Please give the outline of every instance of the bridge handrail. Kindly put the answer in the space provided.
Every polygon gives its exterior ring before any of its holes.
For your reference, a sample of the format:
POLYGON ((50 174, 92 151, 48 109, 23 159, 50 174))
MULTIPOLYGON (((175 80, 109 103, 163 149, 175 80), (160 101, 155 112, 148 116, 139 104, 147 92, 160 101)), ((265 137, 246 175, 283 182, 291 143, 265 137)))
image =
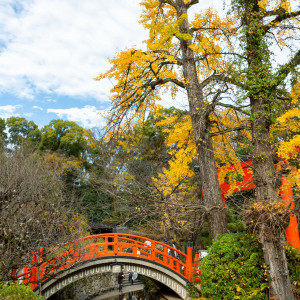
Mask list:
MULTIPOLYGON (((94 251, 91 253, 90 251, 80 256, 81 260, 75 260, 72 258, 66 260, 63 265, 61 265, 58 269, 54 269, 53 274, 55 274, 59 271, 67 268, 82 261, 90 259, 96 258, 97 253, 105 253, 102 251, 96 251, 96 247, 107 245, 106 243, 98 243, 96 244, 92 244, 86 245, 75 250, 79 252, 83 250, 89 250, 93 249, 94 251)), ((186 263, 181 261, 177 258, 173 256, 156 249, 154 250, 149 247, 145 248, 145 250, 151 251, 151 250, 158 254, 162 255, 163 258, 167 258, 169 262, 168 267, 175 262, 178 266, 175 271, 181 274, 180 267, 183 267, 183 271, 182 275, 186 275, 186 263)), ((151 260, 154 260, 158 262, 163 262, 163 259, 155 258, 156 259, 151 259, 153 254, 154 253, 143 251, 143 255, 135 255, 138 257, 145 258, 151 260)), ((57 256, 56 259, 59 261, 53 261, 54 266, 56 264, 60 265, 59 260, 60 259, 68 255, 70 251, 65 251, 57 256)), ((51 260, 40 265, 40 271, 44 272, 47 265, 51 265, 51 260)), ((121 251, 117 253, 122 256, 135 256, 134 254, 121 251)), ((106 253, 114 253, 114 249, 110 251, 106 251, 106 253)), ((22 273, 19 277, 26 274, 22 273)), ((128 244, 121 243, 127 246, 128 244)), ((103 255, 104 258, 107 255, 103 255)))
MULTIPOLYGON (((41 263, 38 268, 34 266, 30 268, 25 267, 22 273, 16 277, 22 279, 26 282, 37 282, 37 277, 41 280, 46 279, 45 274, 46 267, 49 266, 53 268, 48 274, 50 276, 57 274, 61 270, 66 269, 76 264, 90 259, 108 256, 133 256, 142 258, 157 262, 171 269, 191 281, 193 268, 192 263, 192 253, 190 248, 187 254, 167 244, 144 237, 131 234, 115 233, 109 233, 105 234, 100 234, 83 237, 53 248, 47 251, 44 251, 34 255, 33 261, 36 262, 40 261, 41 263), (53 257, 44 262, 41 261, 42 257, 50 254, 63 247, 74 245, 78 243, 79 247, 69 249, 57 254, 53 257), (80 243, 89 240, 93 240, 92 244, 80 245, 80 243), (126 250, 132 249, 131 253, 126 250), (171 250, 174 255, 169 254, 171 250), (61 261, 66 257, 66 261, 61 261), (159 245, 161 249, 156 248, 159 245), (71 255, 70 259, 67 255, 71 255), (110 237, 113 240, 109 241, 110 237), (97 242, 98 239, 102 241, 97 242)), ((33 288, 37 285, 33 283, 33 288)))
MULTIPOLYGON (((164 252, 156 248, 152 248, 152 247, 146 244, 136 241, 129 239, 126 240, 137 242, 133 244, 131 243, 127 243, 121 242, 122 246, 126 248, 132 248, 137 247, 138 251, 142 250, 143 249, 149 251, 153 251, 156 253, 166 256, 166 257, 177 261, 182 265, 186 264, 175 257, 164 252)), ((68 255, 73 254, 76 252, 79 252, 83 250, 97 247, 105 245, 106 246, 112 246, 119 243, 119 242, 105 242, 101 243, 98 243, 88 244, 75 249, 67 250, 57 255, 56 258, 59 259, 68 255)), ((121 251, 117 253, 122 253, 122 255, 127 255, 132 256, 132 253, 129 253, 121 251)), ((96 251, 98 252, 102 252, 106 253, 109 252, 114 252, 114 250, 109 250, 111 251, 105 250, 107 251, 96 251)), ((181 252, 181 251, 177 251, 183 254, 181 255, 186 258, 187 255, 181 252)), ((167 249, 174 249, 174 251, 178 250, 172 247, 167 247, 167 249)), ((143 251, 145 254, 149 254, 149 252, 143 251)), ((166 244, 162 244, 163 247, 166 244)))
MULTIPOLYGON (((92 235, 81 238, 75 240, 55 247, 47 251, 46 253, 49 254, 59 249, 59 248, 67 246, 73 244, 92 239, 98 239, 108 237, 106 238, 124 237, 124 239, 127 237, 131 237, 144 240, 156 244, 167 247, 169 249, 185 257, 187 256, 186 254, 179 250, 173 247, 161 242, 144 237, 130 234, 114 233, 109 233, 105 234, 102 234, 92 235)), ((133 241, 139 242, 140 241, 132 240, 133 241)), ((112 244, 115 242, 108 242, 112 244)), ((146 244, 141 242, 140 242, 142 244, 146 244)))

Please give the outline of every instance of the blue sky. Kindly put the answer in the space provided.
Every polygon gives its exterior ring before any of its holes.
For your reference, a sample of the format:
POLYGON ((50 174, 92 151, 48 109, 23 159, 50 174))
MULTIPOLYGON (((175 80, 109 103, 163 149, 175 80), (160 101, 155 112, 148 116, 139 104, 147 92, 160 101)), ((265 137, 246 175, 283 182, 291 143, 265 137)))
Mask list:
MULTIPOLYGON (((113 84, 107 80, 97 82, 92 79, 108 68, 108 58, 113 56, 115 52, 134 45, 141 46, 146 34, 138 21, 141 10, 138 0, 1 0, 0 5, 0 117, 21 116, 33 121, 40 126, 47 124, 51 119, 60 118, 76 121, 80 125, 88 128, 95 127, 103 127, 103 120, 98 113, 110 108, 109 92, 113 84)), ((217 6, 222 0, 207 1, 201 0, 198 9, 208 4, 217 6)))
POLYGON ((136 0, 112 0, 108 1, 90 0, 81 1, 67 0, 2 0, 0 4, 0 117, 6 118, 12 115, 24 117, 33 120, 40 126, 47 124, 51 119, 58 118, 73 120, 86 127, 103 126, 103 121, 98 112, 110 108, 109 91, 112 85, 109 81, 97 82, 92 79, 108 68, 107 59, 115 53, 131 45, 140 45, 145 36, 142 28, 138 23, 138 19, 141 9, 136 0))

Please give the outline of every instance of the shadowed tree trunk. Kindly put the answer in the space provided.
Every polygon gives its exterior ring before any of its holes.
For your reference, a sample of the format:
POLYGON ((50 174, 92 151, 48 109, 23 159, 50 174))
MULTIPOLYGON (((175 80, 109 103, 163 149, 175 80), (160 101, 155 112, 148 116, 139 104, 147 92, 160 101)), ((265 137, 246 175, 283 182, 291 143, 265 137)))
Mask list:
MULTIPOLYGON (((209 115, 213 108, 213 104, 206 104, 203 94, 204 82, 200 83, 198 77, 196 67, 196 62, 193 51, 189 47, 191 40, 180 39, 180 48, 182 53, 183 69, 183 73, 186 84, 186 88, 188 96, 189 106, 190 110, 189 111, 192 121, 194 136, 198 157, 198 161, 200 168, 200 173, 203 190, 203 198, 207 213, 211 238, 216 239, 218 235, 224 235, 227 231, 226 211, 224 207, 219 183, 217 173, 211 135, 210 134, 210 126, 209 115)), ((183 0, 176 0, 178 18, 185 14, 187 15, 187 8, 183 0)), ((181 27, 181 31, 184 33, 189 33, 189 26, 188 21, 186 18, 181 27)))
MULTIPOLYGON (((257 116, 252 123, 252 128, 254 152, 253 160, 254 174, 254 181, 256 185, 256 202, 262 202, 264 206, 278 200, 278 190, 280 185, 280 181, 277 176, 275 167, 276 157, 276 153, 272 147, 270 139, 269 128, 270 124, 265 114, 263 114, 263 105, 266 105, 267 100, 261 100, 251 98, 252 110, 252 114, 257 116)), ((289 276, 289 272, 285 252, 285 233, 282 228, 277 228, 268 224, 261 223, 259 226, 259 237, 263 247, 265 263, 269 270, 269 278, 272 292, 275 299, 288 300, 294 298, 291 284, 289 276)))

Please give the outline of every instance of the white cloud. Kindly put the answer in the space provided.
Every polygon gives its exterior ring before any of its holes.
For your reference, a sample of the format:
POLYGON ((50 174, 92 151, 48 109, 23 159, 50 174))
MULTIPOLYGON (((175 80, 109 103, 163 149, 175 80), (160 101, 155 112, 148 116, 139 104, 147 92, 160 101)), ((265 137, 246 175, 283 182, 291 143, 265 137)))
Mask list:
POLYGON ((33 109, 38 109, 42 111, 43 111, 43 108, 39 106, 32 106, 33 109))
POLYGON ((113 86, 107 81, 96 82, 92 79, 108 67, 107 58, 112 57, 113 53, 133 44, 140 44, 144 37, 142 27, 137 23, 141 10, 136 0, 112 0, 108 1, 90 0, 81 1, 67 0, 3 0, 0 5, 0 92, 7 92, 16 94, 21 97, 32 98, 39 92, 52 92, 62 95, 91 97, 107 101, 109 89, 113 86), (20 8, 13 10, 12 6, 20 8), (2 43, 6 46, 1 48, 2 43))
POLYGON ((78 107, 66 109, 47 109, 47 113, 52 113, 56 114, 59 118, 65 118, 70 121, 74 121, 79 123, 85 128, 95 128, 93 127, 101 128, 105 125, 105 121, 101 114, 103 111, 99 110, 94 106, 87 105, 82 108, 76 108, 78 107))
POLYGON ((23 107, 22 106, 22 105, 7 105, 3 106, 0 106, 0 117, 3 118, 8 118, 12 116, 18 116, 20 115, 16 113, 16 110, 23 107))
POLYGON ((28 117, 32 117, 33 113, 23 113, 24 116, 28 117))

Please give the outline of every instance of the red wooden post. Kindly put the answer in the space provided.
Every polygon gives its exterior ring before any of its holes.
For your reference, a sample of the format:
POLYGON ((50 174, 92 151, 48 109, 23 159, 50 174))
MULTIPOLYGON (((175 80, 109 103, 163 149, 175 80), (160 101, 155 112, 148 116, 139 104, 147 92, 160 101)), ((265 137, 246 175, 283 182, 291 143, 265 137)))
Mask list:
POLYGON ((106 236, 104 239, 104 251, 105 253, 108 252, 108 243, 107 245, 108 241, 108 239, 106 236))
POLYGON ((114 238, 114 243, 113 247, 115 255, 119 254, 118 253, 118 237, 116 234, 114 238))
POLYGON ((165 266, 168 266, 168 260, 169 262, 168 257, 168 248, 166 244, 164 247, 164 249, 163 262, 165 266))
POLYGON ((155 262, 156 258, 156 253, 155 249, 156 251, 155 243, 153 240, 151 243, 151 260, 154 260, 155 262))
POLYGON ((187 248, 187 254, 186 263, 188 279, 191 283, 193 280, 193 254, 191 241, 189 238, 187 248))
MULTIPOLYGON (((290 217, 290 221, 289 225, 286 229, 286 234, 287 242, 296 248, 300 248, 300 243, 298 227, 297 222, 297 218, 295 214, 291 214, 290 217)), ((287 177, 283 176, 282 179, 282 184, 280 188, 280 196, 283 202, 288 208, 289 205, 291 210, 295 208, 295 204, 294 203, 290 204, 293 200, 293 192, 292 187, 289 183, 287 177)))

